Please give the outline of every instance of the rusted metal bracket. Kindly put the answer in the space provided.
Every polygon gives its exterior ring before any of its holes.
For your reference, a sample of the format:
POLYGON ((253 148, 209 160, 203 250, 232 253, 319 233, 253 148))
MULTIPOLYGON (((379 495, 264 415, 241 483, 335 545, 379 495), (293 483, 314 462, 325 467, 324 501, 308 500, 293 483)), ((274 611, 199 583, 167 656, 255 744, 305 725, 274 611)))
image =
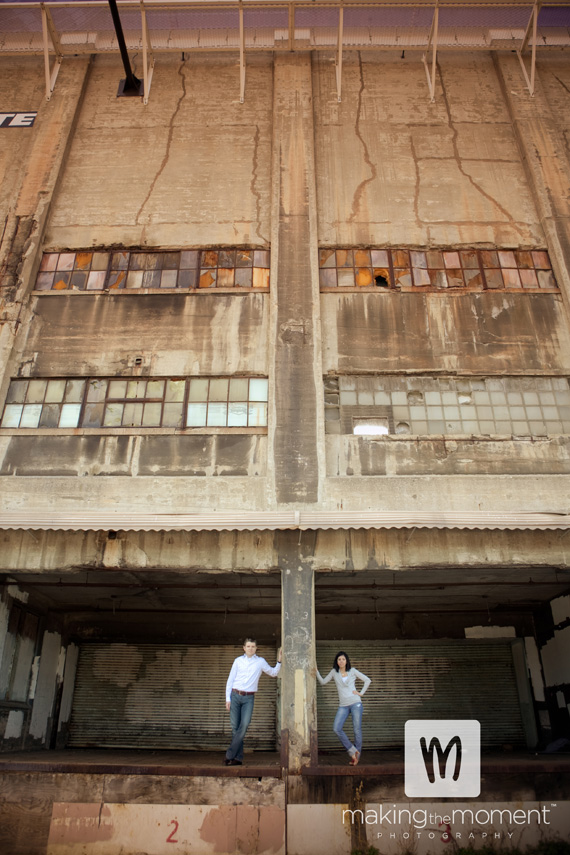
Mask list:
POLYGON ((41 7, 45 71, 46 93, 46 100, 49 101, 54 90, 56 81, 61 65, 63 59, 63 55, 58 35, 49 10, 42 2, 41 7), (56 56, 53 69, 50 68, 49 43, 50 39, 56 56))
POLYGON ((343 28, 343 13, 344 11, 342 3, 339 9, 339 18, 337 42, 337 55, 335 61, 336 80, 337 88, 337 98, 338 102, 341 102, 342 79, 342 72, 343 28))
POLYGON ((243 4, 240 0, 239 7, 239 29, 240 51, 240 103, 244 103, 245 95, 245 79, 246 75, 245 62, 245 42, 244 19, 244 13, 243 4))
POLYGON ((149 96, 155 61, 152 50, 152 46, 146 18, 146 11, 144 5, 144 0, 141 0, 142 39, 143 59, 143 82, 144 86, 143 103, 148 105, 149 96))
POLYGON ((537 34, 538 17, 540 12, 541 4, 535 1, 521 46, 517 51, 517 55, 519 59, 525 80, 530 96, 534 97, 536 58, 537 34), (522 56, 528 44, 532 28, 532 42, 531 59, 530 78, 528 73, 522 56))
POLYGON ((435 82, 437 63, 438 32, 439 14, 438 3, 436 3, 428 40, 426 51, 421 58, 425 68, 431 102, 435 102, 435 82), (432 52, 431 73, 429 68, 427 58, 431 47, 432 52))

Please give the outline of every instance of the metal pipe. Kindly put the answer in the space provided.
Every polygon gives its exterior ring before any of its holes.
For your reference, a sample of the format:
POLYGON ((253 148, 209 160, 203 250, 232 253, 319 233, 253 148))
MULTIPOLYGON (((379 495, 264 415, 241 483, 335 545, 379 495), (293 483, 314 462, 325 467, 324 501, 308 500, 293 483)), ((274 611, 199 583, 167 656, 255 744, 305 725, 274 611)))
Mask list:
POLYGON ((118 10, 116 0, 108 0, 123 64, 125 70, 126 78, 123 86, 119 88, 119 94, 132 96, 140 95, 141 85, 141 81, 135 76, 131 67, 123 32, 122 26, 118 10))

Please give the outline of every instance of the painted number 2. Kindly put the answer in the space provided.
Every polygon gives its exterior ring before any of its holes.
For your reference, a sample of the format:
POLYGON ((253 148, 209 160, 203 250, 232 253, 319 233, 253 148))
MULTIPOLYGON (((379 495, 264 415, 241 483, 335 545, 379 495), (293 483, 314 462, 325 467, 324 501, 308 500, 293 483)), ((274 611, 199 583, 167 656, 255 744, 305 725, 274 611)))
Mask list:
POLYGON ((178 842, 174 837, 174 836, 178 830, 179 824, 176 820, 170 820, 172 821, 168 824, 170 825, 174 825, 175 826, 167 838, 166 841, 167 842, 177 843, 178 842))

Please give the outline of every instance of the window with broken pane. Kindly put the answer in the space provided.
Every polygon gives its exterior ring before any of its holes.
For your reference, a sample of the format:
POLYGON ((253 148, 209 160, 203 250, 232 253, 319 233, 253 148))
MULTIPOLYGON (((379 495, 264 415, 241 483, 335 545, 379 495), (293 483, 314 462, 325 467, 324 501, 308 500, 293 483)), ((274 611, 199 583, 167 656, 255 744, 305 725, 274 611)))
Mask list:
POLYGON ((326 433, 376 435, 386 434, 405 435, 471 435, 546 436, 570 433, 570 385, 567 377, 488 377, 374 376, 355 376, 325 377, 324 389, 326 433))
POLYGON ((177 428, 192 427, 267 427, 268 379, 259 377, 167 378, 116 377, 100 378, 16 379, 11 381, 0 426, 4 428, 82 428, 167 427, 177 428))
POLYGON ((354 248, 350 249, 324 248, 319 251, 319 272, 321 288, 366 288, 379 291, 392 289, 405 291, 459 289, 474 291, 501 289, 506 290, 558 290, 547 250, 524 250, 431 249, 427 250, 407 249, 354 248))
POLYGON ((186 290, 215 288, 222 289, 265 289, 269 288, 270 250, 235 248, 162 251, 135 250, 56 252, 44 253, 34 288, 41 291, 109 291, 126 289, 131 290, 186 290))

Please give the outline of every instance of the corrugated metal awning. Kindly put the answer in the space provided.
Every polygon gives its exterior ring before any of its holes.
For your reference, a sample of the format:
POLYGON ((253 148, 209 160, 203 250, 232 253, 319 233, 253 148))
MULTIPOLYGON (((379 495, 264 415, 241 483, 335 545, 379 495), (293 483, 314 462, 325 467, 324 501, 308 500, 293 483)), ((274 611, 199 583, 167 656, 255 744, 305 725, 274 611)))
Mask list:
POLYGON ((372 512, 346 511, 223 512, 197 513, 140 513, 113 511, 99 511, 76 513, 51 513, 43 511, 23 510, 11 512, 0 512, 0 530, 133 531, 177 531, 274 530, 411 529, 416 528, 439 529, 502 530, 565 530, 570 528, 570 515, 567 511, 555 512, 480 513, 472 512, 456 513, 436 512, 426 513, 376 511, 372 512))

